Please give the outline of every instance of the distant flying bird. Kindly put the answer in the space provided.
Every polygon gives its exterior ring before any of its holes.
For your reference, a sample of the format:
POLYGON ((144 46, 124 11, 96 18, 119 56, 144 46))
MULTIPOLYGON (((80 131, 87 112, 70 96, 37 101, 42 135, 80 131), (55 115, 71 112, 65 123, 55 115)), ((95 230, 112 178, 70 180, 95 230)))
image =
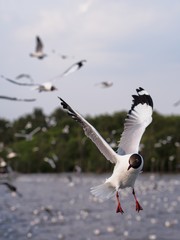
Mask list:
POLYGON ((80 61, 76 63, 75 63, 71 66, 65 71, 60 75, 63 77, 68 76, 70 74, 78 70, 83 66, 84 66, 84 63, 87 62, 86 60, 82 60, 80 61))
POLYGON ((136 211, 143 210, 136 197, 134 186, 137 177, 142 170, 143 166, 143 157, 138 153, 140 140, 146 128, 152 121, 153 103, 151 96, 141 87, 135 91, 137 91, 137 95, 133 95, 133 102, 131 108, 126 117, 124 125, 124 130, 121 136, 120 141, 118 147, 117 154, 91 124, 86 120, 77 112, 70 107, 61 97, 61 104, 63 107, 73 119, 80 123, 87 137, 88 137, 92 140, 103 155, 113 164, 115 164, 112 176, 107 179, 104 184, 91 188, 92 194, 102 199, 110 199, 115 193, 117 201, 117 207, 116 212, 124 213, 123 209, 122 209, 119 197, 119 189, 130 187, 132 188, 132 193, 134 197, 136 205, 136 211))
POLYGON ((113 82, 104 81, 95 85, 101 85, 101 87, 106 88, 111 87, 113 84, 113 82))
POLYGON ((29 102, 36 101, 36 99, 23 99, 14 97, 4 96, 0 95, 0 99, 8 100, 17 101, 29 102))
POLYGON ((39 36, 37 36, 36 39, 36 43, 35 52, 34 53, 30 53, 30 56, 33 57, 40 59, 42 59, 48 55, 44 53, 43 50, 43 44, 39 36))
POLYGON ((179 100, 173 104, 175 107, 179 105, 180 105, 180 100, 179 100))
POLYGON ((47 162, 51 167, 51 168, 55 169, 56 167, 56 163, 55 165, 54 159, 53 159, 46 157, 45 156, 44 161, 47 162))
POLYGON ((23 133, 15 133, 15 137, 19 137, 24 138, 28 141, 32 140, 32 139, 34 135, 35 134, 41 130, 41 128, 39 127, 35 128, 34 130, 27 134, 23 133))
POLYGON ((33 88, 39 91, 40 92, 44 92, 42 91, 48 92, 53 91, 58 89, 54 86, 56 85, 53 85, 53 81, 45 82, 41 84, 39 83, 26 83, 13 80, 2 75, 1 76, 2 78, 14 84, 21 86, 32 86, 36 88, 33 88))

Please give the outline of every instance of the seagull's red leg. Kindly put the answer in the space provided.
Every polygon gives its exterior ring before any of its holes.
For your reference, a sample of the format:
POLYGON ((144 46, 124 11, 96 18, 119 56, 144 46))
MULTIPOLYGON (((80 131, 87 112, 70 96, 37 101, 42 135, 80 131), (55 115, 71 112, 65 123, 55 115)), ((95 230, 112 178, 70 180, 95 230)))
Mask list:
POLYGON ((136 211, 140 212, 138 211, 142 210, 143 210, 143 209, 139 203, 136 197, 136 196, 135 192, 134 187, 132 193, 135 199, 136 205, 136 211))
POLYGON ((118 191, 116 191, 116 196, 118 205, 117 206, 116 213, 120 212, 122 215, 124 212, 121 206, 120 202, 119 195, 118 191))

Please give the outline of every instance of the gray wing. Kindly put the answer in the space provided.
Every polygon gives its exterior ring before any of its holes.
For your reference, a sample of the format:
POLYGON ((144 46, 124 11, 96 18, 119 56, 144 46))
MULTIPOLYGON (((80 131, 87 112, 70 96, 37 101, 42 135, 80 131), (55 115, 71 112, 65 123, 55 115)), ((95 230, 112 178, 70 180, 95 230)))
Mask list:
POLYGON ((38 84, 30 83, 24 83, 13 80, 6 77, 2 75, 1 74, 1 78, 5 79, 5 80, 17 85, 22 86, 34 86, 38 84))
POLYGON ((40 37, 37 36, 36 39, 36 52, 42 52, 43 48, 43 44, 40 38, 40 37))
POLYGON ((41 130, 41 127, 38 127, 36 128, 30 132, 31 137, 32 136, 37 133, 37 132, 41 130))
POLYGON ((78 70, 83 66, 84 62, 86 62, 86 60, 82 60, 80 61, 76 63, 75 63, 71 66, 65 71, 64 72, 62 75, 62 76, 66 76, 78 70))
POLYGON ((116 163, 117 162, 116 157, 117 159, 117 155, 115 152, 109 145, 101 136, 93 126, 87 121, 78 113, 71 108, 62 98, 58 98, 61 100, 61 104, 63 107, 63 108, 67 110, 69 115, 75 120, 80 123, 85 133, 85 135, 93 141, 99 150, 106 158, 108 160, 112 163, 116 163))
POLYGON ((151 122, 152 121, 153 103, 151 96, 142 88, 140 88, 135 91, 137 91, 137 95, 133 95, 133 103, 131 109, 127 115, 124 125, 124 130, 121 136, 117 152, 121 155, 129 154, 131 153, 138 152, 139 148, 139 144, 142 136, 146 128, 151 122))
POLYGON ((29 102, 36 101, 36 99, 23 99, 14 97, 4 96, 0 95, 0 99, 9 100, 16 101, 20 101, 29 102))

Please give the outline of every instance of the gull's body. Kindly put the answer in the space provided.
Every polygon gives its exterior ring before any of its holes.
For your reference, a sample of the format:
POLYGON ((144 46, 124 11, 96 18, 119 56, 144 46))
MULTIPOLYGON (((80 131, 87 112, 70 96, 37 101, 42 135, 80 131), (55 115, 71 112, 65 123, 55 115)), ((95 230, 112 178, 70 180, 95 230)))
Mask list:
POLYGON ((31 57, 36 57, 34 58, 42 59, 48 55, 44 53, 43 50, 43 44, 40 38, 40 37, 37 36, 36 39, 36 43, 35 52, 31 53, 30 54, 31 57))
POLYGON ((46 82, 38 85, 37 83, 38 86, 35 88, 40 92, 49 92, 57 90, 57 87, 56 89, 55 84, 54 86, 52 82, 46 82))
POLYGON ((146 127, 150 124, 152 120, 152 116, 153 102, 151 97, 142 87, 137 90, 137 95, 133 95, 133 103, 129 112, 125 120, 124 126, 124 130, 121 136, 117 152, 115 152, 105 140, 101 136, 93 126, 88 122, 78 113, 71 108, 64 100, 60 98, 62 107, 67 110, 69 115, 74 119, 80 123, 85 133, 95 144, 100 151, 111 163, 115 165, 112 175, 102 184, 91 189, 92 194, 103 199, 110 199, 115 193, 117 200, 118 204, 116 212, 123 212, 120 202, 119 195, 119 189, 130 187, 132 188, 132 192, 134 196, 136 204, 136 210, 139 212, 142 208, 139 203, 136 197, 134 187, 135 182, 137 177, 142 170, 143 166, 143 160, 142 156, 138 153, 140 140, 144 132, 146 127))

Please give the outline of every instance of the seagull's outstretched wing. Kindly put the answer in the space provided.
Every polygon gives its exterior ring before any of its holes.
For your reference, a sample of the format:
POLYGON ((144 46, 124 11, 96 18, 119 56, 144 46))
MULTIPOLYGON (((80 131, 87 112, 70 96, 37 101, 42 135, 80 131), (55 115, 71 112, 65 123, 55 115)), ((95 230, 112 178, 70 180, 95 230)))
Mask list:
POLYGON ((37 132, 41 130, 41 127, 38 127, 36 128, 30 132, 31 137, 32 136, 37 133, 37 132))
POLYGON ((137 95, 133 95, 133 103, 131 109, 127 115, 124 125, 124 130, 121 136, 118 148, 118 154, 123 155, 138 152, 139 148, 139 144, 142 136, 146 128, 151 122, 152 121, 153 103, 151 96, 142 88, 140 88, 135 91, 137 91, 137 95))
POLYGON ((20 101, 29 102, 36 101, 36 99, 23 99, 14 97, 4 96, 0 95, 0 99, 9 100, 16 101, 20 101))
POLYGON ((5 79, 5 80, 17 85, 24 86, 34 86, 38 84, 30 83, 24 83, 13 80, 2 75, 1 74, 1 78, 5 79))
POLYGON ((61 76, 64 77, 80 69, 84 64, 85 61, 86 63, 86 60, 82 60, 80 61, 76 63, 75 63, 71 66, 65 71, 63 72, 61 76))
POLYGON ((36 39, 36 50, 35 48, 36 52, 42 52, 43 48, 43 44, 40 38, 40 37, 37 36, 36 39))
POLYGON ((82 126, 85 133, 87 137, 89 137, 95 144, 100 151, 106 158, 108 160, 113 163, 116 163, 117 159, 116 161, 117 154, 115 152, 109 145, 101 136, 93 126, 87 121, 78 113, 71 108, 62 98, 58 98, 61 100, 61 104, 63 107, 63 108, 67 110, 69 115, 75 120, 80 123, 81 127, 82 126))

